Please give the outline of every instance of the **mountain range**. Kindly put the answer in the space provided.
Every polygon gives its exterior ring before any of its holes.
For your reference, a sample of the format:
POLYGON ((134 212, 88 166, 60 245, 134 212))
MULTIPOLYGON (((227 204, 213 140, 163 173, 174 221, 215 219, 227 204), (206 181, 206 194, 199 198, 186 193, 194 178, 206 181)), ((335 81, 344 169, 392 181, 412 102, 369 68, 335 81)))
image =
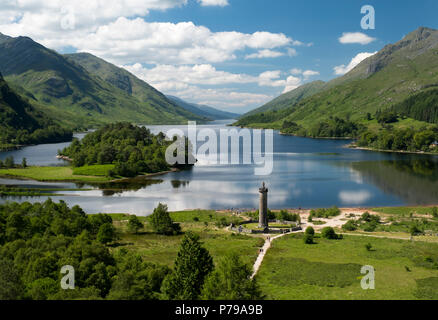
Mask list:
POLYGON ((240 117, 240 114, 228 112, 220 110, 204 105, 192 103, 187 102, 177 97, 168 95, 167 98, 188 111, 198 115, 201 115, 209 119, 217 120, 221 120, 236 119, 240 117))
POLYGON ((244 115, 236 124, 241 126, 268 127, 281 129, 285 122, 294 123, 305 128, 309 128, 332 117, 337 117, 362 123, 366 126, 373 126, 375 121, 369 116, 385 110, 393 110, 408 118, 400 122, 401 125, 418 125, 418 122, 427 122, 438 123, 438 76, 438 30, 421 27, 406 36, 399 42, 385 46, 382 50, 358 64, 355 68, 343 76, 328 82, 313 82, 285 94, 257 110, 244 115))
POLYGON ((74 129, 89 127, 117 121, 126 121, 145 124, 182 124, 190 120, 204 122, 216 119, 214 112, 209 112, 199 109, 188 110, 124 69, 116 66, 88 53, 67 54, 63 55, 47 48, 27 37, 10 37, 0 33, 0 71, 11 88, 22 96, 27 98, 36 110, 42 112, 59 123, 74 129))

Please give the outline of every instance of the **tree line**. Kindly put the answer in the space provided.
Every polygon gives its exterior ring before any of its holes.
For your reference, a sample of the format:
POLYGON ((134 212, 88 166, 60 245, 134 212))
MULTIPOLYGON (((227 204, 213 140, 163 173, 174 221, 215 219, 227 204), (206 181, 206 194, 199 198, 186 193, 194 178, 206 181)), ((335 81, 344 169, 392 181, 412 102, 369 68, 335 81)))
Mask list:
POLYGON ((434 152, 438 152, 438 146, 433 145, 438 139, 438 127, 430 129, 426 128, 415 129, 411 128, 400 129, 388 128, 375 132, 369 130, 364 132, 358 137, 357 144, 360 147, 366 147, 383 150, 404 151, 417 152, 415 151, 434 152))
MULTIPOLYGON (((62 201, 56 203, 49 199, 43 203, 9 203, 0 205, 0 300, 41 300, 102 299, 119 300, 196 299, 236 299, 240 300, 259 299, 263 297, 256 281, 250 279, 251 268, 240 261, 239 257, 233 254, 225 255, 214 264, 210 253, 203 247, 198 235, 187 231, 184 237, 173 268, 144 261, 141 256, 124 248, 116 250, 110 250, 118 238, 111 216, 103 214, 87 215, 78 205, 70 208, 62 201), (73 266, 75 270, 75 290, 63 290, 60 285, 62 277, 61 268, 67 265, 73 266)), ((155 211, 151 220, 156 231, 170 235, 182 232, 168 216, 167 207, 161 204, 155 211)), ((131 216, 128 223, 128 231, 137 233, 143 226, 137 217, 131 216)))

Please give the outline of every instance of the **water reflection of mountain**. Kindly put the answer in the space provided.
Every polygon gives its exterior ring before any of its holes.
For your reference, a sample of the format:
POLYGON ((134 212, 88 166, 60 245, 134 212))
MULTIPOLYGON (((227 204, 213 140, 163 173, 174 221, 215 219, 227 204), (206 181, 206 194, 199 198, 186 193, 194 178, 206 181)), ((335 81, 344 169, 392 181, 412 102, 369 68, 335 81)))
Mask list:
POLYGON ((409 204, 434 204, 438 203, 438 163, 430 159, 415 159, 407 161, 377 161, 355 162, 351 164, 352 169, 360 174, 364 180, 375 185, 386 193, 398 196, 409 204))
POLYGON ((163 183, 164 181, 160 179, 147 179, 135 178, 133 179, 128 179, 120 181, 95 184, 91 184, 92 186, 97 188, 103 191, 103 196, 111 196, 115 194, 119 194, 128 191, 137 191, 141 189, 145 189, 150 186, 163 183))

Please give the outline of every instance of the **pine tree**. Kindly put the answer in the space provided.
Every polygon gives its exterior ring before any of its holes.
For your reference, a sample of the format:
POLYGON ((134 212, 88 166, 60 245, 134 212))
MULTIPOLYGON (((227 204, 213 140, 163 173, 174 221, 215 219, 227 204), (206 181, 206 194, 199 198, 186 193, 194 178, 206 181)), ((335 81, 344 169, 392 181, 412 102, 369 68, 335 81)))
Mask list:
POLYGON ((153 214, 150 217, 150 222, 151 226, 156 233, 161 234, 169 235, 176 234, 180 232, 180 226, 174 223, 171 218, 169 214, 167 205, 160 203, 154 210, 153 214))
POLYGON ((188 232, 183 239, 175 263, 174 271, 163 281, 162 291, 167 299, 176 300, 194 300, 198 299, 206 277, 214 269, 213 260, 208 251, 202 247, 202 244, 199 240, 199 236, 191 232, 188 232))
POLYGON ((209 300, 259 300, 264 298, 255 279, 250 278, 252 273, 251 268, 246 264, 241 261, 238 255, 234 253, 235 254, 229 254, 222 258, 214 271, 206 279, 202 292, 202 299, 209 300))

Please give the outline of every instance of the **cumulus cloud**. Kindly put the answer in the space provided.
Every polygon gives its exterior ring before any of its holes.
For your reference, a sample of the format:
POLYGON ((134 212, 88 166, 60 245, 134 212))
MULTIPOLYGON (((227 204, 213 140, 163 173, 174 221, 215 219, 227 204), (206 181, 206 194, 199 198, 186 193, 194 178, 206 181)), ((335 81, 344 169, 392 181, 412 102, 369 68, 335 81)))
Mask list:
POLYGON ((287 83, 285 82, 287 81, 279 79, 281 75, 281 71, 280 70, 276 70, 274 71, 268 71, 264 72, 259 75, 259 80, 258 82, 260 86, 264 86, 279 87, 283 86, 287 83))
POLYGON ((218 70, 211 65, 206 64, 200 65, 186 65, 182 66, 166 65, 160 65, 150 68, 146 68, 138 63, 136 64, 123 67, 141 79, 149 83, 159 90, 167 94, 175 95, 181 98, 203 104, 226 108, 250 106, 257 106, 263 104, 272 99, 270 95, 248 92, 239 92, 234 89, 226 88, 205 88, 205 86, 215 86, 231 84, 238 84, 259 83, 259 76, 252 76, 245 74, 236 74, 218 70))
MULTIPOLYGON (((186 5, 189 0, 78 0, 73 2, 64 0, 50 1, 20 0, 3 0, 0 9, 0 32, 13 36, 28 36, 48 47, 59 50, 70 46, 81 51, 87 51, 114 62, 125 63, 145 62, 150 63, 214 63, 235 59, 237 52, 245 49, 266 50, 292 45, 298 42, 281 33, 259 32, 249 33, 231 32, 213 32, 203 26, 198 26, 191 22, 171 23, 160 23, 146 22, 142 17, 147 15, 150 10, 163 10, 186 5)), ((199 0, 201 5, 212 5, 223 6, 229 2, 224 0, 199 0)))
POLYGON ((319 71, 309 70, 304 70, 296 68, 294 68, 290 70, 290 73, 293 75, 300 75, 304 77, 304 80, 307 80, 311 77, 315 76, 320 75, 320 73, 319 71))
POLYGON ((31 20, 24 18, 19 22, 6 25, 0 25, 0 30, 7 34, 14 35, 27 35, 47 46, 56 49, 71 46, 81 51, 86 51, 116 63, 129 63, 180 64, 215 63, 236 59, 236 52, 247 49, 272 49, 288 45, 292 40, 282 33, 257 32, 250 34, 235 32, 213 32, 203 26, 198 26, 191 22, 170 23, 156 22, 147 22, 141 18, 131 19, 120 17, 116 21, 97 27, 95 31, 82 31, 77 29, 65 31, 59 33, 53 32, 53 28, 47 26, 48 22, 30 16, 31 20))
POLYGON ((290 73, 293 75, 299 75, 303 73, 303 72, 302 70, 297 68, 292 68, 294 69, 291 69, 290 73))
POLYGON ((376 38, 373 38, 363 33, 359 32, 352 33, 350 32, 346 32, 339 38, 339 42, 343 44, 360 44, 365 45, 370 43, 376 40, 376 38))
POLYGON ((152 68, 144 68, 141 64, 137 63, 137 64, 124 66, 124 68, 147 82, 159 87, 165 83, 174 82, 190 84, 215 85, 231 84, 233 83, 237 84, 256 83, 258 78, 248 75, 231 73, 217 70, 216 68, 209 64, 176 66, 172 65, 158 65, 152 68))
POLYGON ((287 52, 288 56, 293 57, 297 55, 297 53, 296 49, 292 48, 287 48, 287 52))
POLYGON ((357 54, 351 61, 348 65, 344 65, 336 66, 334 68, 334 73, 337 75, 343 75, 347 73, 353 69, 360 63, 367 58, 377 53, 377 51, 373 53, 371 53, 365 52, 357 54))
POLYGON ((183 99, 197 101, 197 103, 215 106, 225 108, 255 106, 259 106, 271 100, 274 97, 264 94, 248 92, 241 92, 226 88, 222 88, 218 89, 212 88, 207 89, 196 86, 191 86, 175 93, 183 99))
POLYGON ((254 59, 271 58, 275 58, 279 57, 284 56, 284 53, 267 49, 263 50, 260 50, 256 53, 246 55, 245 59, 254 59))
POLYGON ((280 87, 284 87, 283 93, 290 91, 299 87, 302 83, 302 79, 298 77, 293 76, 289 76, 285 79, 281 79, 281 71, 277 70, 273 71, 267 71, 259 75, 259 85, 262 86, 280 87))
POLYGON ((302 79, 292 76, 287 77, 284 90, 283 93, 285 93, 295 89, 302 85, 302 79))
POLYGON ((198 3, 202 4, 200 5, 203 6, 218 6, 223 7, 229 5, 228 0, 198 0, 198 3))

